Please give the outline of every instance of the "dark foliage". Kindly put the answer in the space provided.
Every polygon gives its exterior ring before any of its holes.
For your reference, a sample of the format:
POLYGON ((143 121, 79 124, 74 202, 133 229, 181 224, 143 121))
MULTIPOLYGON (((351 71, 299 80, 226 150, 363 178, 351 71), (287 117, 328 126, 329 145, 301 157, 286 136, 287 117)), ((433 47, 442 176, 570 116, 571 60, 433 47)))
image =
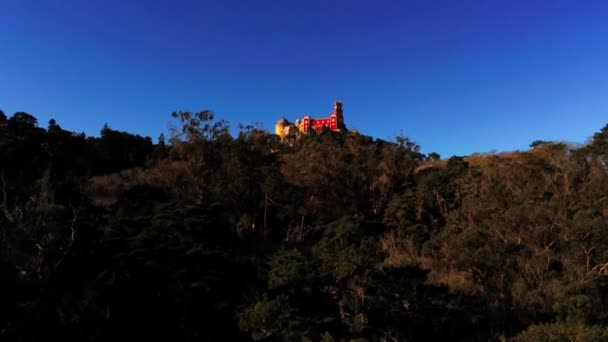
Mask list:
POLYGON ((8 118, 0 110, 0 341, 199 341, 276 340, 301 341, 419 341, 442 340, 483 341, 513 338, 519 341, 552 340, 604 340, 608 331, 608 227, 607 125, 584 147, 573 149, 564 144, 536 141, 531 151, 441 159, 437 153, 422 155, 417 145, 403 136, 390 143, 353 132, 339 133, 328 131, 298 137, 283 145, 274 135, 245 126, 236 138, 229 135, 226 122, 215 120, 212 111, 173 113, 182 126, 167 140, 162 134, 156 145, 151 139, 104 127, 98 139, 63 130, 54 119, 43 130, 34 116, 21 112, 8 118))

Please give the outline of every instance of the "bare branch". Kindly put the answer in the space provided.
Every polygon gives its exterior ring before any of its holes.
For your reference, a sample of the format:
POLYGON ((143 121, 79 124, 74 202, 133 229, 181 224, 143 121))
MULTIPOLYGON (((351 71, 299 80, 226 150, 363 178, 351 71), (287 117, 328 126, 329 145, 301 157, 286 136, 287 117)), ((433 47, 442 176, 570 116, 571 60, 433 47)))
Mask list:
POLYGON ((8 195, 6 189, 6 181, 3 173, 0 177, 1 184, 2 198, 2 202, 0 203, 0 207, 2 210, 5 216, 9 222, 12 222, 14 219, 7 207, 7 199, 8 195))
POLYGON ((78 208, 72 208, 73 214, 72 220, 70 226, 70 231, 71 231, 69 244, 68 245, 60 259, 56 262, 54 269, 57 269, 64 261, 71 251, 73 247, 78 229, 77 222, 84 203, 82 198, 80 204, 78 208))

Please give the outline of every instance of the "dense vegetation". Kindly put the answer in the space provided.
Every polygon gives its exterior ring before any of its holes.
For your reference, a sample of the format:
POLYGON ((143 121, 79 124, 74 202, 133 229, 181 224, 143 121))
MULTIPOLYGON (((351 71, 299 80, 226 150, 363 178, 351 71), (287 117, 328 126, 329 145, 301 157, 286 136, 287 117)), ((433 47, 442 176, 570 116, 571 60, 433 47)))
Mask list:
POLYGON ((190 341, 213 340, 363 341, 492 340, 608 340, 608 212, 608 125, 583 147, 541 141, 533 143, 531 151, 441 159, 435 154, 423 155, 407 137, 384 142, 356 133, 322 132, 281 144, 273 134, 247 126, 234 138, 223 121, 215 121, 211 112, 173 113, 180 126, 167 141, 162 137, 158 141, 104 127, 99 138, 64 131, 53 119, 45 130, 28 113, 0 114, 0 341, 190 341))

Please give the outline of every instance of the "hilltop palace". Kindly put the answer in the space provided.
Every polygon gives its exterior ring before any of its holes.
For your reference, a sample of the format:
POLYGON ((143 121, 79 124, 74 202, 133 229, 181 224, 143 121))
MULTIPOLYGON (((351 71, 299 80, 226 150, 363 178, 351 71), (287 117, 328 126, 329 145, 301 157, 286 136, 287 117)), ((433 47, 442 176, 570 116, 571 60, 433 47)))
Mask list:
POLYGON ((345 129, 343 112, 342 107, 342 102, 335 101, 334 106, 334 110, 329 117, 313 119, 310 115, 303 116, 302 120, 296 119, 295 124, 291 123, 283 117, 275 124, 275 132, 283 141, 291 132, 297 134, 307 134, 312 128, 316 131, 321 131, 324 127, 328 127, 331 131, 341 131, 345 129))

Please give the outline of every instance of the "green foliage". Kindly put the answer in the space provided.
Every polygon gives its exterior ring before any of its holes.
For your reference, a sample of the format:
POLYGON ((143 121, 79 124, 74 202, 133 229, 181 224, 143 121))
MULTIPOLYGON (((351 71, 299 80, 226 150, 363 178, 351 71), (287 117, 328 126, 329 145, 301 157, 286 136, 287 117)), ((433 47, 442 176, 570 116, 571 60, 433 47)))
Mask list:
POLYGON ((584 149, 595 155, 606 157, 608 154, 608 124, 602 128, 600 132, 595 133, 591 141, 588 146, 584 149))
POLYGON ((310 269, 306 259, 296 250, 280 250, 271 256, 269 263, 268 284, 270 288, 272 288, 304 282, 305 279, 312 270, 310 269))
POLYGON ((280 296, 271 300, 264 298, 253 305, 245 309, 239 318, 239 327, 244 331, 251 332, 251 337, 255 340, 262 340, 271 337, 279 338, 282 340, 292 340, 300 334, 296 333, 300 329, 298 320, 294 318, 295 312, 289 305, 285 296, 280 296))
POLYGON ((351 276, 357 272, 364 272, 372 268, 382 260, 382 254, 376 240, 371 234, 374 234, 374 226, 358 219, 350 218, 343 218, 326 226, 322 237, 314 249, 315 256, 320 260, 322 271, 338 280, 351 276))

